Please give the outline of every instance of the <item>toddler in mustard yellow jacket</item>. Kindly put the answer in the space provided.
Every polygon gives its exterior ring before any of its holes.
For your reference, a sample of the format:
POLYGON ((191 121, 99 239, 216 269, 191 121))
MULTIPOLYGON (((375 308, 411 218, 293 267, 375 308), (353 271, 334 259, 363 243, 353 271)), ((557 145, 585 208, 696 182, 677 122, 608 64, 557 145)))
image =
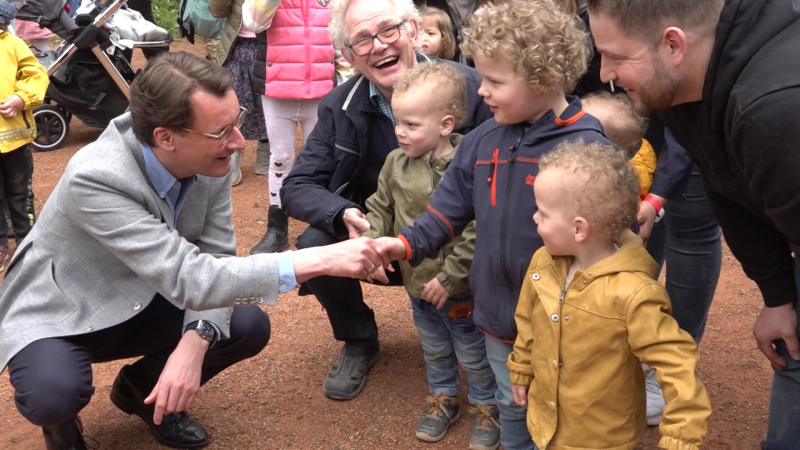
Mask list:
MULTIPOLYGON (((0 185, 7 204, 16 239, 19 244, 32 228, 34 219, 33 196, 31 189, 33 166, 32 156, 28 145, 36 137, 36 130, 32 113, 33 108, 42 104, 49 81, 46 71, 23 41, 6 30, 16 13, 16 9, 4 0, 0 0, 0 185)), ((7 255, 7 236, 8 232, 6 220, 0 215, 0 265, 7 255)))
POLYGON ((652 278, 658 267, 629 228, 638 206, 638 182, 625 153, 612 147, 579 142, 565 143, 541 158, 534 189, 539 209, 533 217, 545 246, 536 252, 527 271, 515 315, 518 335, 508 361, 514 399, 519 405, 528 407, 527 424, 536 445, 543 449, 634 449, 646 429, 644 377, 639 358, 655 369, 666 400, 660 431, 659 449, 688 450, 699 449, 707 429, 711 406, 704 387, 696 372, 699 354, 693 339, 679 327, 670 314, 670 303, 664 288, 652 278))

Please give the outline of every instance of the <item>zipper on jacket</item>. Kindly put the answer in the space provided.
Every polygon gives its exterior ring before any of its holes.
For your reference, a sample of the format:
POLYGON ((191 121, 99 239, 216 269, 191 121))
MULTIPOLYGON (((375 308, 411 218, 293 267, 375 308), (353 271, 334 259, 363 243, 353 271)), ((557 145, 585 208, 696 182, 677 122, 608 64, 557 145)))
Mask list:
POLYGON ((496 206, 496 185, 497 165, 497 161, 499 152, 499 148, 495 148, 493 153, 491 165, 491 174, 487 181, 488 181, 491 186, 490 194, 491 196, 491 206, 496 206))
POLYGON ((567 283, 562 283, 559 277, 552 264, 550 264, 549 267, 555 277, 557 282, 561 285, 562 285, 562 289, 558 299, 559 303, 563 303, 565 296, 565 295, 567 288, 567 283))
MULTIPOLYGON (((513 183, 513 175, 516 157, 516 153, 528 129, 529 128, 525 128, 515 144, 511 147, 508 159, 507 181, 503 212, 501 218, 501 234, 500 238, 501 262, 502 271, 507 285, 513 288, 513 284, 508 265, 506 252, 507 244, 507 227, 509 207, 513 193, 512 187, 513 183)), ((494 188, 496 181, 496 175, 493 178, 492 202, 494 207, 494 188)), ((495 155, 499 153, 499 149, 495 149, 495 155)), ((496 174, 497 166, 495 163, 494 170, 496 174)))

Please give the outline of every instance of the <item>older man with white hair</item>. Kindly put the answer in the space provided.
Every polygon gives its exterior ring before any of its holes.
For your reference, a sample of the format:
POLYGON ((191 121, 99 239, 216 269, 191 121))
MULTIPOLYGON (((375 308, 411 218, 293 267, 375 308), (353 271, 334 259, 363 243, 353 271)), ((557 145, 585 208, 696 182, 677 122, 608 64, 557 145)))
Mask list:
MULTIPOLYGON (((390 105, 394 84, 406 70, 429 58, 416 52, 418 33, 418 14, 412 0, 340 0, 335 4, 330 28, 334 43, 359 74, 329 93, 320 103, 317 123, 281 191, 283 207, 289 216, 307 222, 311 226, 297 239, 298 248, 314 247, 348 239, 349 232, 343 216, 364 214, 364 201, 376 191, 378 176, 387 154, 399 146, 394 131, 395 122, 390 105)), ((314 294, 327 311, 335 338, 345 343, 339 359, 324 380, 323 393, 333 399, 348 400, 357 396, 365 386, 367 370, 380 358, 377 327, 373 312, 364 302, 359 281, 346 278, 318 277, 308 281, 305 292, 314 294)), ((465 124, 458 132, 466 133, 490 117, 490 112, 477 93, 481 80, 476 70, 454 62, 467 78, 468 108, 465 124)), ((393 284, 402 285, 398 270, 390 276, 393 284)))

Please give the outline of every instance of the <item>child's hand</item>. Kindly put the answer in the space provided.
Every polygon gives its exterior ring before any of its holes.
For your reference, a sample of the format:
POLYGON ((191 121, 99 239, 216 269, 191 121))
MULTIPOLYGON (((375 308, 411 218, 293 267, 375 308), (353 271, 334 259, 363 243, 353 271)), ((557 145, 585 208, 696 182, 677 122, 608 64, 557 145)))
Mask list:
POLYGON ((524 385, 512 385, 511 391, 512 389, 513 398, 516 404, 522 407, 527 407, 528 403, 527 397, 527 393, 530 386, 524 385))
POLYGON ((449 293, 447 291, 441 284, 438 279, 434 277, 432 280, 424 284, 424 288, 422 294, 423 298, 430 303, 435 306, 437 310, 442 309, 449 297, 449 293))
POLYGON ((3 100, 0 104, 0 114, 7 118, 14 118, 18 112, 22 110, 24 106, 24 102, 21 97, 17 95, 13 95, 3 100))
POLYGON ((349 208, 344 211, 343 218, 346 227, 349 233, 349 238, 352 239, 361 237, 370 227, 370 225, 365 216, 358 208, 349 208))

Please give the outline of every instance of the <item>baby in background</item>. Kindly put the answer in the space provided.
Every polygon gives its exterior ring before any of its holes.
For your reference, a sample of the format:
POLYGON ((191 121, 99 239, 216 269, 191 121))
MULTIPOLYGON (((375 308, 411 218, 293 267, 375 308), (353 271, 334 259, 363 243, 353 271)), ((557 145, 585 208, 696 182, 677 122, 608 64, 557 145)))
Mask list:
POLYGON ((420 9, 420 34, 421 52, 426 55, 440 58, 450 60, 454 58, 457 44, 455 36, 453 34, 453 26, 450 18, 445 11, 432 7, 424 7, 420 9))
MULTIPOLYGON (((437 255, 412 268, 406 261, 399 263, 405 286, 409 294, 414 322, 419 334, 426 364, 430 406, 421 419, 415 433, 418 439, 432 443, 443 439, 450 425, 460 418, 460 386, 456 362, 465 370, 469 384, 468 398, 475 416, 469 449, 494 449, 499 446, 500 434, 495 396, 497 385, 486 355, 484 336, 473 321, 472 312, 475 299, 469 289, 468 276, 475 246, 475 226, 473 221, 459 237, 440 249, 437 255)), ((443 62, 427 62, 407 71, 394 87, 391 103, 396 123, 395 131, 400 147, 389 154, 379 176, 377 192, 366 201, 367 215, 356 218, 352 224, 368 237, 395 236, 425 211, 435 190, 450 164, 461 136, 451 132, 463 122, 466 105, 465 77, 452 64, 443 62)), ((358 237, 359 233, 351 233, 351 237, 358 237)))
POLYGON ((518 335, 508 361, 514 401, 528 408, 528 426, 535 443, 542 449, 635 449, 646 428, 644 377, 639 358, 655 369, 666 400, 660 428, 659 448, 673 450, 698 449, 705 435, 711 410, 707 393, 696 372, 699 353, 691 336, 680 328, 671 315, 670 301, 664 288, 652 278, 659 267, 642 246, 639 238, 628 229, 637 212, 639 184, 625 152, 599 143, 585 144, 581 141, 566 142, 541 158, 534 189, 538 210, 533 217, 545 245, 535 253, 527 271, 515 315, 518 335))
POLYGON ((631 164, 639 180, 639 200, 643 199, 649 191, 653 181, 656 167, 656 155, 652 146, 644 137, 647 129, 648 120, 642 117, 634 110, 632 101, 625 94, 613 94, 606 92, 595 92, 581 99, 583 109, 600 121, 609 140, 615 144, 629 155, 631 164))

